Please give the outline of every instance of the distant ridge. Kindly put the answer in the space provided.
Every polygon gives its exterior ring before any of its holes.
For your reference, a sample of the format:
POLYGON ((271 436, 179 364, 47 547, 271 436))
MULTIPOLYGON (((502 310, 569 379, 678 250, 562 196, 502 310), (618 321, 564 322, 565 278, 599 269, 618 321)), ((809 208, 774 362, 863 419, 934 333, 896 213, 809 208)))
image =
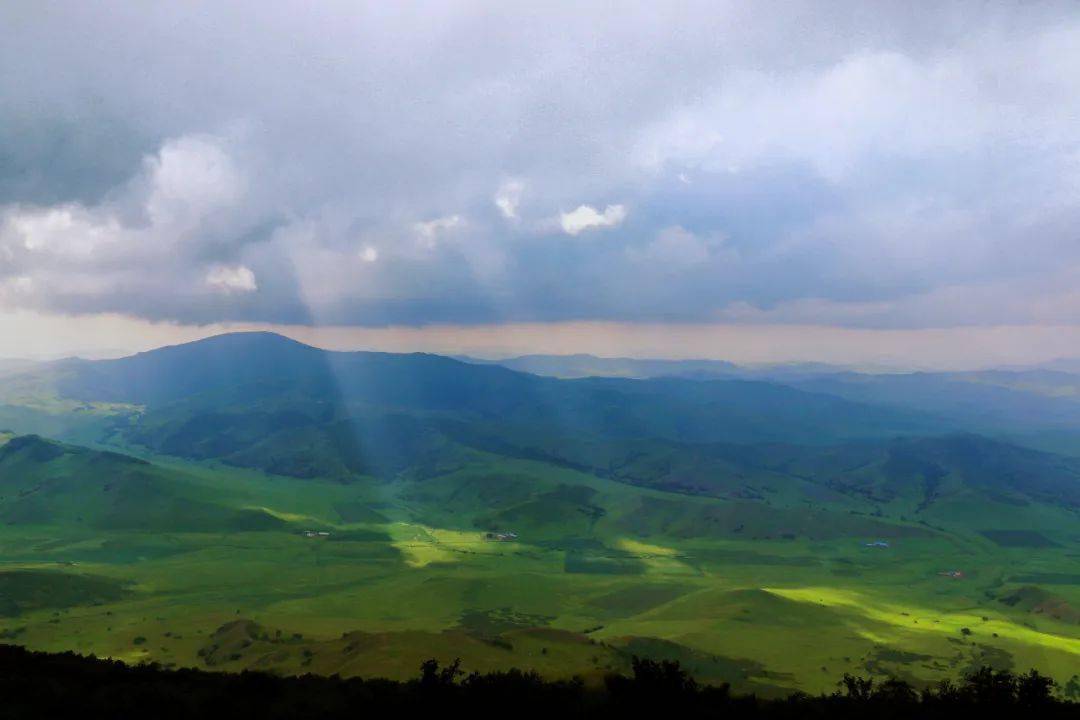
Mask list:
POLYGON ((109 403, 133 409, 111 421, 106 433, 160 453, 200 459, 214 459, 294 476, 347 479, 362 473, 390 476, 424 460, 443 462, 457 446, 491 448, 493 442, 521 446, 516 438, 654 439, 684 443, 738 443, 779 442, 815 444, 946 431, 957 428, 917 412, 877 407, 756 379, 663 377, 648 379, 606 378, 556 379, 489 364, 475 364, 437 355, 325 351, 270 332, 226 334, 113 360, 73 361, 51 368, 40 384, 53 387, 62 401, 109 403))
POLYGON ((664 376, 677 376, 696 375, 714 378, 735 377, 742 373, 741 368, 731 362, 711 360, 662 360, 600 357, 588 354, 556 355, 534 354, 492 361, 463 357, 465 361, 480 364, 493 364, 532 374, 569 379, 589 377, 617 377, 641 379, 664 376))
POLYGON ((693 379, 754 379, 763 380, 812 376, 853 371, 849 367, 824 363, 806 362, 742 365, 723 360, 703 359, 648 359, 617 357, 603 357, 581 353, 565 355, 531 354, 496 360, 479 359, 466 356, 456 357, 469 363, 497 365, 532 374, 567 379, 591 377, 617 377, 639 379, 674 377, 693 379))

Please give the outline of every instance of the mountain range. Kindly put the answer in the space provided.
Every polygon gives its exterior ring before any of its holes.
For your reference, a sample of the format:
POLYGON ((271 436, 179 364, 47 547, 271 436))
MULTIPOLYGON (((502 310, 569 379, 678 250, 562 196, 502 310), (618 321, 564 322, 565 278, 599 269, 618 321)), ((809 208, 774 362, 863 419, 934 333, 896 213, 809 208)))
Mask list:
POLYGON ((1020 387, 1026 375, 1018 373, 871 375, 849 373, 801 374, 783 383, 776 380, 594 377, 558 379, 433 355, 324 351, 268 332, 221 336, 114 360, 66 360, 30 372, 10 385, 53 395, 55 402, 80 408, 109 407, 109 412, 83 412, 94 419, 97 441, 174 457, 218 462, 301 478, 331 478, 346 483, 365 477, 433 477, 467 465, 476 452, 539 461, 643 486, 728 497, 759 498, 776 483, 824 487, 885 501, 906 496, 915 507, 928 507, 958 483, 992 494, 1074 505, 1080 500, 1076 461, 971 433, 1016 431, 1020 426, 1071 430, 1080 427, 1080 404, 1065 396, 1020 387))
MULTIPOLYGON (((14 368, 0 379, 0 549, 0 635, 36 647, 238 670, 408 676, 434 651, 463 658, 470 669, 496 670, 512 664, 554 676, 600 676, 639 655, 681 661, 699 676, 757 692, 821 691, 822 668, 938 679, 969 666, 1033 664, 1057 673, 1075 666, 1080 498, 1080 463, 1071 440, 1080 429, 1070 374, 1054 370, 870 375, 819 367, 747 374, 724 366, 657 364, 657 377, 553 377, 435 355, 324 351, 268 332, 225 335, 112 360, 71 359, 14 368)), ((619 374, 650 374, 624 365, 619 374)))

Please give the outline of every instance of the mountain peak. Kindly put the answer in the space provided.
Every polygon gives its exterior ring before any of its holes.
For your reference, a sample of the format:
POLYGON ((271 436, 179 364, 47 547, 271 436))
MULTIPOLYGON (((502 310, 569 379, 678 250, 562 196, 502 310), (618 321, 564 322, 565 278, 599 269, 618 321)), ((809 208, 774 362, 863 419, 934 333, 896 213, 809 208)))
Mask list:
POLYGON ((161 352, 189 349, 225 348, 238 351, 271 348, 286 348, 316 350, 321 349, 306 344, 284 335, 269 331, 241 331, 213 335, 186 343, 158 348, 137 354, 143 356, 161 352))
POLYGON ((0 447, 0 459, 21 455, 38 462, 44 462, 64 454, 63 446, 59 443, 34 434, 14 436, 0 447))

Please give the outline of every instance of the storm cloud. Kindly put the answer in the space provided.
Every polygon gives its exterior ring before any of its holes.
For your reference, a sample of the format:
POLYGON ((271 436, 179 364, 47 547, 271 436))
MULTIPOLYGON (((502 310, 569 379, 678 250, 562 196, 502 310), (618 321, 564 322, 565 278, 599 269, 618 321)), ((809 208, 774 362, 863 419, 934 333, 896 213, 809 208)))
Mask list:
POLYGON ((371 326, 569 321, 770 323, 917 328, 1003 324, 1080 324, 1080 9, 1074 3, 508 3, 103 3, 8 3, 0 12, 0 308, 63 313, 118 313, 153 320, 371 326))

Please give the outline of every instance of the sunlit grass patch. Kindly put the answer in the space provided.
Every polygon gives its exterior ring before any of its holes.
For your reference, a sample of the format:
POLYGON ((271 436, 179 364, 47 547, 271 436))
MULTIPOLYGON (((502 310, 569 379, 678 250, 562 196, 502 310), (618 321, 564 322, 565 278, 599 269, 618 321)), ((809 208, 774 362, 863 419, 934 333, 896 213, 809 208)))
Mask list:
POLYGON ((615 547, 634 556, 643 563, 648 574, 686 575, 699 575, 700 571, 680 559, 680 552, 675 548, 658 545, 623 537, 615 542, 615 547))
POLYGON ((244 509, 261 511, 286 522, 300 524, 306 523, 314 525, 333 525, 321 519, 303 513, 289 512, 259 505, 253 505, 251 506, 245 506, 244 509))
POLYGON ((507 545, 513 544, 488 539, 485 533, 478 531, 466 531, 443 528, 437 528, 411 523, 399 522, 387 526, 392 545, 401 552, 407 564, 413 567, 424 567, 433 563, 458 562, 468 555, 487 554, 501 554, 507 545))
POLYGON ((1034 646, 1056 649, 1080 656, 1080 638, 1072 638, 1041 631, 1003 619, 986 615, 982 610, 974 612, 937 611, 913 605, 901 605, 879 601, 869 594, 828 587, 806 587, 802 588, 763 588, 769 593, 795 601, 849 609, 868 619, 904 628, 909 632, 956 636, 976 628, 979 635, 1003 638, 1034 646))
POLYGON ((678 550, 674 548, 651 544, 636 540, 626 537, 624 537, 615 542, 616 547, 644 558, 653 556, 662 557, 673 557, 679 554, 678 550))

